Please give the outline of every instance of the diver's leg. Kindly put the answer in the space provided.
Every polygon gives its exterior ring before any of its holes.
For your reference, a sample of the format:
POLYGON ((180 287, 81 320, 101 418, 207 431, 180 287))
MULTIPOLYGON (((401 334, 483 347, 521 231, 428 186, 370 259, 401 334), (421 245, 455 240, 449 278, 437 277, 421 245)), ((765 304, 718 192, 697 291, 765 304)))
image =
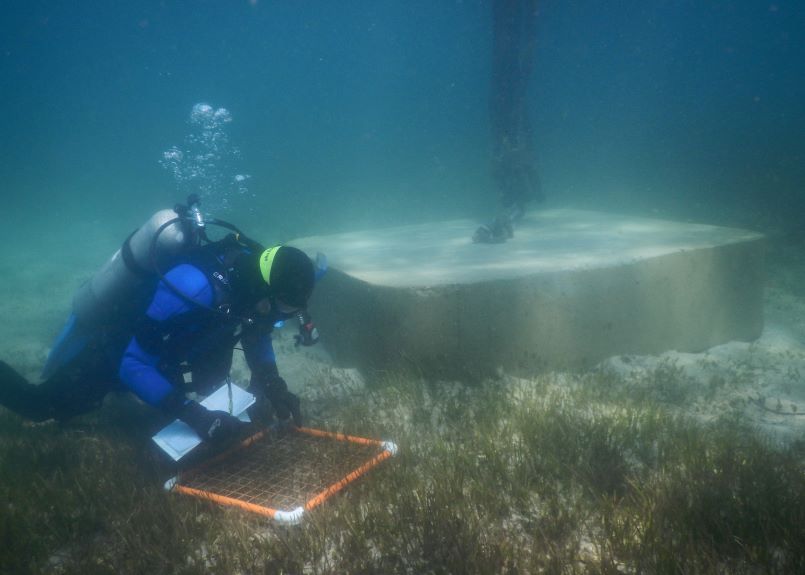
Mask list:
POLYGON ((104 397, 118 385, 117 368, 119 361, 109 357, 100 343, 94 342, 89 345, 72 361, 59 370, 49 379, 42 384, 54 404, 54 418, 63 421, 99 408, 102 404, 104 397))
POLYGON ((47 380, 39 385, 31 384, 4 362, 0 362, 0 404, 33 421, 44 421, 50 419, 64 421, 92 410, 100 406, 106 394, 111 390, 113 379, 104 367, 103 358, 93 353, 82 353, 75 361, 59 370, 47 380))
POLYGON ((60 421, 65 421, 72 418, 100 408, 104 398, 113 388, 113 377, 103 371, 87 368, 67 370, 58 373, 50 379, 41 384, 41 386, 53 408, 51 417, 60 421))
POLYGON ((52 418, 53 409, 52 398, 48 396, 47 390, 40 385, 31 384, 6 363, 0 360, 0 404, 28 419, 35 421, 42 421, 52 418))

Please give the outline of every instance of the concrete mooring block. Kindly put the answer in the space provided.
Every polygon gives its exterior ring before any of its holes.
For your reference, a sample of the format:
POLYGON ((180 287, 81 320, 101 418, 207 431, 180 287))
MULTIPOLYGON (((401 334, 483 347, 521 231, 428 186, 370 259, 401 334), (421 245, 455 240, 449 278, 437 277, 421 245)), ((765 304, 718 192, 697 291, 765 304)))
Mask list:
POLYGON ((763 328, 764 242, 762 235, 745 230, 575 210, 554 210, 529 213, 517 228, 513 239, 503 244, 481 245, 470 242, 477 221, 459 220, 303 238, 290 243, 313 255, 320 251, 328 257, 330 269, 315 290, 310 309, 320 328, 322 342, 339 363, 366 368, 387 369, 404 365, 430 377, 476 377, 489 375, 500 369, 527 376, 547 369, 585 368, 615 354, 655 354, 669 350, 695 352, 732 340, 750 341, 758 338, 763 328))

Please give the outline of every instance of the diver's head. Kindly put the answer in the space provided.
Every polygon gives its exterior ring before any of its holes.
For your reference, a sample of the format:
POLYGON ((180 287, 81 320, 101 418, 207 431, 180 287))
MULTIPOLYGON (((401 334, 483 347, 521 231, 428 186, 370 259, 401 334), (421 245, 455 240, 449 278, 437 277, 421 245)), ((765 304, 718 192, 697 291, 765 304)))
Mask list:
POLYGON ((300 310, 305 309, 314 286, 315 276, 313 263, 304 252, 296 248, 278 245, 268 249, 243 254, 234 262, 235 273, 233 287, 238 294, 238 305, 242 313, 252 313, 246 310, 254 310, 260 315, 267 315, 273 308, 286 315, 291 315, 300 310))
POLYGON ((290 313, 305 308, 313 290, 315 279, 313 263, 305 253, 297 248, 281 245, 264 250, 259 256, 259 268, 262 281, 267 285, 269 294, 273 297, 282 313, 290 313))

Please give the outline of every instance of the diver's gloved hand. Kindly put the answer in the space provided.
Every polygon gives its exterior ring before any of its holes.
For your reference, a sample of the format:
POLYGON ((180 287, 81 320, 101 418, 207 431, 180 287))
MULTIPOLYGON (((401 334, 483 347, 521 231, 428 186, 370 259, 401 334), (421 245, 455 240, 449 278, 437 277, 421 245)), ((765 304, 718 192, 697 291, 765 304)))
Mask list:
POLYGON ((226 443, 238 437, 244 429, 247 424, 226 412, 218 410, 208 410, 195 401, 188 401, 180 410, 178 418, 188 424, 203 440, 218 443, 226 443))
POLYGON ((300 407, 300 401, 298 396, 289 391, 286 383, 284 379, 278 375, 274 375, 267 379, 265 390, 265 398, 269 401, 281 423, 287 422, 291 417, 295 426, 302 427, 302 419, 300 407))

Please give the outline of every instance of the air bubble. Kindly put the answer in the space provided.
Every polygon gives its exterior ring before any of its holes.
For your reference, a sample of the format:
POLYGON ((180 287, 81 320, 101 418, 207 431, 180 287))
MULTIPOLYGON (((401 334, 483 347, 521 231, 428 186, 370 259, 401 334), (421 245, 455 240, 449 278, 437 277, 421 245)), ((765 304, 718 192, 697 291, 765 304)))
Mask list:
POLYGON ((182 146, 172 146, 162 154, 161 165, 172 175, 179 193, 184 196, 194 193, 201 197, 205 209, 210 211, 225 210, 231 205, 231 196, 235 194, 243 196, 248 193, 247 183, 251 176, 236 171, 236 165, 241 157, 239 149, 231 144, 224 126, 232 122, 231 112, 223 107, 215 109, 208 103, 197 103, 192 107, 189 119, 190 131, 186 137, 182 146))

